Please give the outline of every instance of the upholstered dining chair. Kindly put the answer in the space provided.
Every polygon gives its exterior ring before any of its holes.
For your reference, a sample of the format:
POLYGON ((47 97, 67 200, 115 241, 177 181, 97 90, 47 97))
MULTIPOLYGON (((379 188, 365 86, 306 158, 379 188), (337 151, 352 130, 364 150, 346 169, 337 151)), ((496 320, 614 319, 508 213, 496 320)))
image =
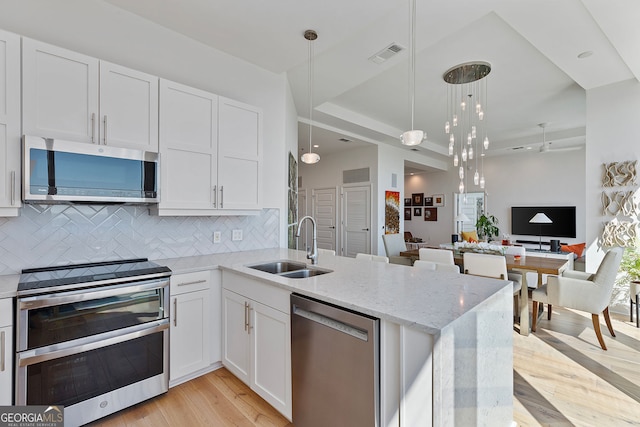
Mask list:
POLYGON ((327 249, 318 248, 318 255, 330 256, 334 256, 336 255, 336 251, 327 249))
POLYGON ((438 271, 444 271, 456 273, 460 273, 459 266, 454 264, 442 263, 432 261, 420 260, 416 260, 413 265, 414 267, 423 269, 427 270, 438 271))
POLYGON ((406 251, 406 244, 403 238, 400 234, 384 234, 382 236, 387 257, 389 258, 389 262, 395 264, 409 265, 410 267, 412 264, 411 259, 407 257, 400 256, 400 252, 406 251))
POLYGON ((361 253, 357 253, 355 257, 355 259, 359 260, 368 261, 378 262, 389 263, 389 258, 385 256, 374 255, 370 254, 361 253))
POLYGON ((528 304, 521 304, 520 294, 528 290, 522 290, 522 275, 517 273, 508 273, 506 264, 506 260, 504 256, 498 255, 482 254, 469 252, 465 252, 463 256, 464 270, 465 274, 489 277, 505 280, 509 280, 513 282, 514 307, 514 317, 518 316, 528 316, 528 304))
POLYGON ((453 251, 445 249, 423 248, 419 248, 419 260, 426 261, 430 261, 438 263, 454 265, 453 251))
MULTIPOLYGON (((599 343, 603 350, 607 349, 600 330, 599 313, 603 314, 611 336, 615 338, 615 333, 612 327, 608 309, 616 276, 618 271, 624 249, 617 247, 608 250, 596 272, 592 274, 580 271, 570 270, 563 272, 562 276, 547 276, 547 284, 537 289, 532 292, 533 313, 537 313, 539 303, 548 304, 548 319, 551 320, 552 306, 556 305, 591 313, 594 330, 599 343)), ((537 316, 533 315, 532 332, 536 331, 537 316)))

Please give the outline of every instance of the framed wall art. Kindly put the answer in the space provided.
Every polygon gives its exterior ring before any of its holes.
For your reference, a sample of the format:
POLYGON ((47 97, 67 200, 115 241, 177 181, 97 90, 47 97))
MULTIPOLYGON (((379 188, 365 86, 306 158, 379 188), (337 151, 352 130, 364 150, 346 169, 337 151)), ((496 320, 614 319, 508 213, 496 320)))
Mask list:
POLYGON ((425 206, 434 206, 433 201, 433 197, 425 197, 425 206))
POLYGON ((411 212, 411 207, 405 207, 404 210, 404 220, 407 221, 411 220, 412 217, 411 212))
POLYGON ((445 199, 444 194, 437 194, 433 195, 433 206, 438 207, 444 207, 445 205, 445 199))
POLYGON ((424 202, 424 193, 413 193, 412 196, 412 206, 423 206, 424 202))
POLYGON ((437 208, 425 208, 424 211, 424 220, 427 221, 437 221, 437 208))
POLYGON ((412 206, 412 198, 404 198, 404 206, 412 206))
POLYGON ((413 215, 417 217, 420 217, 422 214, 422 208, 418 207, 414 207, 413 210, 413 215))

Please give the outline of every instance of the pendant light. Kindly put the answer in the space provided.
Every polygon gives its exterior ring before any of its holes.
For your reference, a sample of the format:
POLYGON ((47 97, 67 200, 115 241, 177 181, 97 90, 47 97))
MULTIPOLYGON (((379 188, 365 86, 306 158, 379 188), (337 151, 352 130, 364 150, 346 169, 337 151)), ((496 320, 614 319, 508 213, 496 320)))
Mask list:
POLYGON ((412 146, 418 145, 427 137, 426 132, 414 129, 415 94, 415 18, 416 0, 410 0, 410 36, 409 59, 409 94, 411 114, 411 130, 405 131, 400 137, 401 141, 403 145, 412 146))
POLYGON ((473 174, 473 184, 484 190, 486 181, 483 172, 483 167, 485 152, 489 147, 489 140, 486 129, 487 87, 487 77, 491 70, 491 65, 486 62, 471 62, 458 65, 446 71, 442 77, 447 84, 447 120, 445 124, 445 132, 448 136, 449 143, 448 152, 453 158, 453 167, 459 167, 460 184, 459 189, 462 194, 466 184, 463 173, 464 168, 473 169, 471 164, 475 156, 475 170, 473 174))
POLYGON ((309 59, 308 74, 308 90, 309 112, 309 151, 301 155, 301 161, 306 164, 316 164, 320 159, 319 154, 312 152, 312 136, 313 122, 312 118, 313 112, 313 43, 317 38, 317 33, 313 30, 305 30, 304 37, 308 42, 309 59))

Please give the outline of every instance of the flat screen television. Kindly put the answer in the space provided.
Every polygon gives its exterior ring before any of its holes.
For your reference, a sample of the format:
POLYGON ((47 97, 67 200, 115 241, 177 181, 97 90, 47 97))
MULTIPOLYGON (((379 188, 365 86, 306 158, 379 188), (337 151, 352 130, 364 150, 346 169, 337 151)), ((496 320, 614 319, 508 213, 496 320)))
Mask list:
POLYGON ((511 233, 515 235, 523 235, 576 238, 576 206, 528 206, 526 207, 511 207, 511 233), (535 224, 528 222, 539 212, 546 214, 553 222, 550 224, 535 224))

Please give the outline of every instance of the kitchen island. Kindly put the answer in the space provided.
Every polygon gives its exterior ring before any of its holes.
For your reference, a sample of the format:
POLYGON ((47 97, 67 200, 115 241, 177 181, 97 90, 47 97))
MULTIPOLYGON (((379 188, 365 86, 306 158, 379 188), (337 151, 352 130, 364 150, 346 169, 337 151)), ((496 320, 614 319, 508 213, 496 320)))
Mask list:
POLYGON ((512 289, 510 282, 472 276, 422 270, 404 266, 360 261, 345 257, 319 256, 318 268, 331 269, 331 273, 303 279, 292 279, 256 270, 248 266, 268 261, 287 260, 307 262, 305 252, 282 249, 252 251, 158 261, 178 272, 196 271, 205 268, 217 268, 288 291, 297 293, 381 319, 380 328, 380 382, 381 426, 511 425, 512 416, 513 382, 512 376, 513 356, 512 333, 513 327, 512 289))

